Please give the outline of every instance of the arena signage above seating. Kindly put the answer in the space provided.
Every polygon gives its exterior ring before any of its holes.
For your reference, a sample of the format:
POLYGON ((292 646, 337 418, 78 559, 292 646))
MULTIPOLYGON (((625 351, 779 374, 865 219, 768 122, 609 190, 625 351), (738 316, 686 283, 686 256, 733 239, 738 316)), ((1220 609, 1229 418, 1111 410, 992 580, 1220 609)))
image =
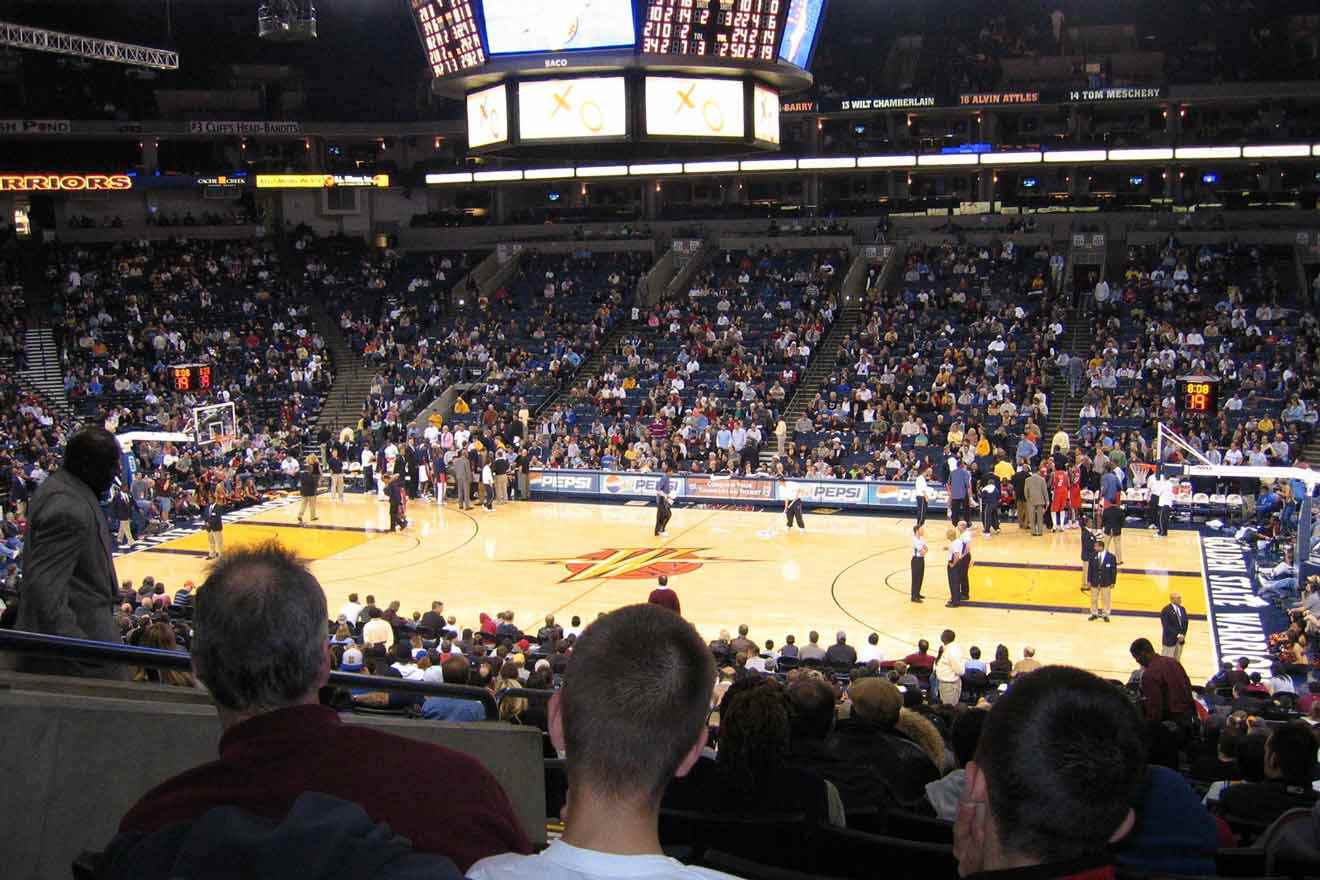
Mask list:
POLYGON ((90 191, 112 191, 133 189, 133 179, 125 174, 0 174, 0 192, 90 191))
POLYGON ((261 189, 319 189, 337 187, 365 187, 388 188, 391 180, 387 174, 363 175, 329 174, 321 173, 287 173, 283 174, 256 174, 256 188, 261 189))

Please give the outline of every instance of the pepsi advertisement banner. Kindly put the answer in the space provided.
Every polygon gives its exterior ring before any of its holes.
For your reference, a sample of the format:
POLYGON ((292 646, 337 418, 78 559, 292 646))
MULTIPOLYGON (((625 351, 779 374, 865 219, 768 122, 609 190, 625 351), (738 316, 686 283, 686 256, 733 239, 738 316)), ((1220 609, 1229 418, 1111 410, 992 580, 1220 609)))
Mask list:
MULTIPOLYGON (((661 475, 657 473, 627 473, 569 470, 533 470, 530 475, 530 486, 533 492, 542 495, 560 495, 650 499, 654 497, 661 475)), ((917 496, 914 483, 835 480, 788 480, 797 487, 805 504, 811 506, 893 510, 916 510, 917 496)), ((767 477, 725 477, 695 474, 670 474, 671 492, 678 498, 693 500, 738 501, 769 505, 779 504, 783 497, 775 481, 767 477)), ((947 509, 948 497, 943 487, 932 485, 930 491, 930 510, 947 509)))
MULTIPOLYGON (((637 473, 620 474, 616 473, 603 473, 600 477, 600 494, 609 496, 654 498, 661 478, 661 474, 637 473)), ((685 480, 682 476, 670 475, 670 493, 676 496, 685 495, 685 480)))

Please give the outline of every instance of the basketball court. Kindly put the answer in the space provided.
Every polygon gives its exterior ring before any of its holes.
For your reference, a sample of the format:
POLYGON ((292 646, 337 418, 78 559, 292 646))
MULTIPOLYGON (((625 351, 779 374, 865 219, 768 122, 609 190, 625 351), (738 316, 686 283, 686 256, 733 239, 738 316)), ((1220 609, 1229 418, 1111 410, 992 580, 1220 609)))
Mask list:
MULTIPOLYGON (((964 648, 979 644, 987 662, 1002 641, 1018 659, 1024 645, 1034 646, 1042 662, 1070 663, 1124 681, 1134 666, 1127 645, 1141 635, 1159 644, 1159 612, 1172 592, 1180 592, 1192 621, 1182 661, 1195 681, 1214 670, 1214 647, 1205 621, 1206 601, 1199 537, 1192 531, 1175 531, 1163 539, 1136 527, 1124 531, 1124 562, 1113 596, 1113 622, 1088 622, 1077 531, 1033 537, 1010 524, 994 538, 974 540, 970 606, 946 609, 945 520, 928 520, 925 534, 931 546, 922 605, 909 602, 910 519, 808 512, 806 533, 784 534, 782 517, 772 512, 677 506, 666 539, 653 538, 654 508, 646 504, 510 503, 489 511, 410 502, 408 532, 389 534, 387 506, 370 495, 352 494, 342 504, 319 498, 319 521, 298 526, 296 501, 237 515, 224 529, 226 549, 276 537, 310 560, 327 593, 332 616, 351 592, 375 595, 381 607, 397 598, 405 612, 428 610, 430 601, 441 598, 462 627, 475 624, 479 613, 512 609, 520 626, 534 631, 548 612, 565 626, 574 614, 586 622, 602 611, 645 600, 659 574, 667 574, 685 613, 708 639, 745 622, 757 643, 794 633, 800 645, 814 628, 826 645, 841 628, 855 645, 876 631, 886 659, 911 653, 920 637, 936 642, 943 627, 954 628, 964 648)), ((206 537, 200 531, 128 553, 115 561, 120 578, 162 578, 171 592, 188 579, 200 583, 206 572, 206 537)))

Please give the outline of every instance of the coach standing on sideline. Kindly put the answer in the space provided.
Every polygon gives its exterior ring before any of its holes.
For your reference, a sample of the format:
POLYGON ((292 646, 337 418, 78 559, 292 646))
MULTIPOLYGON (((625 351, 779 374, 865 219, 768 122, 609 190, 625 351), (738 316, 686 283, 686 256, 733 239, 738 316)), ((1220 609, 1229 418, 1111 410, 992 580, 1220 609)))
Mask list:
POLYGON ((454 477, 459 509, 464 510, 471 508, 472 466, 465 449, 460 448, 455 454, 450 469, 454 477))
POLYGON ((1032 471, 1024 483, 1024 492, 1028 509, 1028 518, 1032 536, 1043 536, 1044 522, 1044 514, 1048 501, 1048 489, 1044 477, 1038 472, 1032 471))
MULTIPOLYGON (((117 599, 117 581, 113 560, 113 543, 98 499, 108 491, 120 469, 121 449, 113 434, 98 425, 80 429, 67 443, 62 467, 46 478, 32 498, 28 512, 28 531, 23 550, 24 576, 15 628, 31 632, 116 643, 121 641, 112 615, 117 599)), ((73 661, 57 658, 32 657, 19 659, 19 670, 28 672, 120 678, 123 667, 73 661)))
POLYGON ((657 537, 665 536, 668 523, 672 515, 672 498, 673 492, 670 474, 671 466, 666 462, 662 467, 662 473, 656 485, 655 492, 657 507, 654 534, 657 537))
POLYGON ((1170 594, 1170 602, 1161 610, 1162 638, 1161 655, 1180 661, 1188 627, 1188 618, 1187 613, 1181 602, 1181 595, 1175 592, 1170 594))

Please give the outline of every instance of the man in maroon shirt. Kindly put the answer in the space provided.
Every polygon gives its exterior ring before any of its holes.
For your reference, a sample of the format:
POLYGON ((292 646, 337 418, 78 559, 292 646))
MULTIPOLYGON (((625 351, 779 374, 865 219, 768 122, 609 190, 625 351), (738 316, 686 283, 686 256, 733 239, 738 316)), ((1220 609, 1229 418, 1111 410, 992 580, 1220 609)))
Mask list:
POLYGON ((1193 695, 1189 679, 1182 665, 1175 659, 1157 654, 1151 642, 1143 637, 1131 643, 1130 652, 1135 661, 1143 668, 1141 683, 1144 716, 1148 721, 1161 722, 1170 721, 1182 728, 1188 727, 1195 720, 1193 695))
POLYGON ((176 823, 196 820, 214 807, 232 806, 269 819, 282 820, 301 793, 319 792, 360 805, 373 821, 386 823, 419 851, 447 856, 463 871, 480 858, 500 853, 532 851, 502 787, 478 760, 450 749, 340 721, 335 710, 318 704, 318 691, 327 681, 330 668, 325 594, 314 576, 289 550, 274 542, 229 553, 217 564, 195 597, 192 663, 195 674, 210 689, 223 729, 219 760, 188 770, 148 792, 121 821, 120 832, 153 833, 176 823), (436 821, 436 791, 463 792, 465 808, 436 821))

